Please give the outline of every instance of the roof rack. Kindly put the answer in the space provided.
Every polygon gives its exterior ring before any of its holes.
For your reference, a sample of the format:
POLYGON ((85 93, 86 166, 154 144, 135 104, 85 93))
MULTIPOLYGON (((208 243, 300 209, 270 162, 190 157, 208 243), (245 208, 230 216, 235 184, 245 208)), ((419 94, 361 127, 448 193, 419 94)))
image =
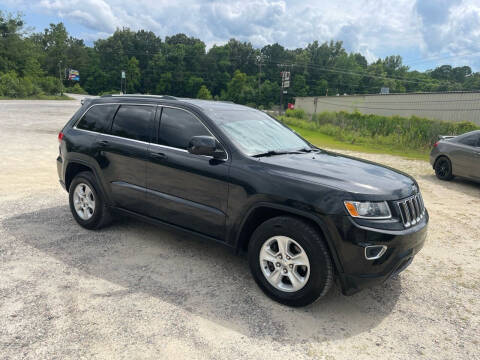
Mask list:
POLYGON ((167 95, 156 95, 138 94, 111 94, 107 95, 100 96, 102 97, 132 97, 151 98, 156 98, 168 100, 177 100, 177 98, 173 96, 167 95))

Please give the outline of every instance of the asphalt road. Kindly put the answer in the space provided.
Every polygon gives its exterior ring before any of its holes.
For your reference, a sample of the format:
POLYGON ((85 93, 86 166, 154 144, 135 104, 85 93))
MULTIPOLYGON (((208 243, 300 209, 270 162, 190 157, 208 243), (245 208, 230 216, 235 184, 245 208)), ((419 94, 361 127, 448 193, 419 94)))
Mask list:
POLYGON ((77 225, 69 212, 67 194, 59 185, 56 172, 57 132, 79 106, 79 101, 0 101, 0 359, 75 359, 84 358, 129 359, 357 359, 385 358, 394 359, 480 359, 480 211, 480 185, 460 180, 449 183, 437 181, 428 163, 381 155, 355 154, 396 167, 414 175, 418 180, 431 216, 429 235, 425 247, 405 272, 383 284, 350 297, 344 297, 334 288, 325 298, 306 308, 292 309, 271 301, 259 290, 250 276, 246 259, 232 254, 221 246, 123 217, 102 231, 87 231, 77 225))

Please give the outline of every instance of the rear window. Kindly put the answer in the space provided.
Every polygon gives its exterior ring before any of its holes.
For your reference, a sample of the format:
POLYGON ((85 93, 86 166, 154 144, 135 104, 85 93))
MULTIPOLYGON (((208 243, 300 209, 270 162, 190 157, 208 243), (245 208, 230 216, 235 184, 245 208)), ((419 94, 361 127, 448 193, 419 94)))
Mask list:
POLYGON ((116 109, 117 105, 107 104, 109 105, 102 105, 98 104, 91 107, 82 117, 77 125, 77 128, 101 133, 106 133, 110 124, 110 121, 116 109))
POLYGON ((459 139, 458 138, 458 142, 464 145, 473 146, 475 147, 479 146, 480 134, 473 134, 466 136, 459 139))
POLYGON ((151 127, 155 108, 153 106, 131 105, 121 105, 114 118, 110 134, 139 141, 149 142, 150 140, 151 127))

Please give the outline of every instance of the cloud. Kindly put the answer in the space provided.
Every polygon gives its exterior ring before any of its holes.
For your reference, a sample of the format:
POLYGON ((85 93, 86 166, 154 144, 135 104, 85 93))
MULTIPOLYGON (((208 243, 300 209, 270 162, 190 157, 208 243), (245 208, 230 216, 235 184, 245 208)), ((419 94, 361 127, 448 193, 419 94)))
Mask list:
MULTIPOLYGON (((257 48, 276 41, 289 48, 303 47, 314 40, 321 41, 342 40, 347 50, 362 53, 370 61, 391 54, 415 54, 419 57, 434 57, 439 55, 470 54, 475 51, 480 51, 480 4, 477 0, 346 0, 339 2, 321 2, 315 0, 187 0, 174 2, 170 0, 44 0, 33 2, 22 0, 4 0, 26 10, 56 16, 82 26, 81 34, 88 34, 88 38, 93 39, 110 34, 117 28, 128 27, 134 30, 143 29, 150 30, 163 37, 181 32, 200 38, 209 46, 224 43, 233 37, 242 41, 249 41, 257 48)), ((480 66, 480 56, 469 55, 468 62, 480 66)))
MULTIPOLYGON (((443 54, 449 54, 452 59, 449 61, 455 64, 459 59, 475 67, 480 66, 480 4, 474 0, 417 0, 415 8, 421 24, 420 30, 422 37, 422 42, 421 47, 425 55, 432 56, 443 54), (457 55, 456 60, 454 55, 457 55)), ((450 58, 448 55, 444 58, 450 58)))

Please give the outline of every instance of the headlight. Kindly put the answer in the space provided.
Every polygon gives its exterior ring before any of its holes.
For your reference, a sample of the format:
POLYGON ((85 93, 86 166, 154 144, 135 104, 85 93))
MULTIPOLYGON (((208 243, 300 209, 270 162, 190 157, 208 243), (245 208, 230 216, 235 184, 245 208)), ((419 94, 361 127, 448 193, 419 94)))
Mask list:
POLYGON ((386 219, 391 218, 391 214, 390 209, 386 201, 378 202, 368 202, 348 201, 344 201, 345 206, 349 214, 353 217, 359 218, 380 219, 386 219))

